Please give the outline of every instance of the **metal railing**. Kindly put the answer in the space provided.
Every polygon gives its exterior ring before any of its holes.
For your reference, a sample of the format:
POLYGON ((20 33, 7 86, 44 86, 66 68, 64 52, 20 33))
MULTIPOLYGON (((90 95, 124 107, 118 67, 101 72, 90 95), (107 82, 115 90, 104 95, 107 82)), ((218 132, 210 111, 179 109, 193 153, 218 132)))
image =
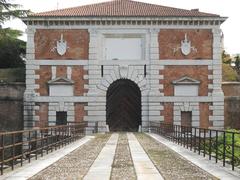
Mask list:
POLYGON ((39 156, 43 157, 43 155, 58 149, 76 140, 81 138, 85 135, 85 131, 86 123, 75 123, 77 124, 69 125, 55 126, 44 128, 33 129, 29 130, 9 132, 0 133, 0 167, 1 175, 3 175, 4 171, 10 169, 14 170, 15 166, 22 166, 25 161, 30 163, 32 158, 37 160, 39 156))
POLYGON ((151 132, 159 134, 172 141, 194 152, 204 156, 204 157, 208 156, 209 160, 214 159, 216 163, 221 162, 225 167, 226 163, 231 165, 232 171, 236 167, 240 167, 240 135, 239 131, 227 130, 205 129, 203 128, 191 127, 162 123, 150 122, 150 128, 151 132))

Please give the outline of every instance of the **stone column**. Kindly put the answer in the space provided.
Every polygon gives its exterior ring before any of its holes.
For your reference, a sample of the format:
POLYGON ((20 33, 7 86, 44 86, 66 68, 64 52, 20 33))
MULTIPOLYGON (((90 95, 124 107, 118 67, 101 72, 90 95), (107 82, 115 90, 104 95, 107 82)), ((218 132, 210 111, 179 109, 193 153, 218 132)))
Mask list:
POLYGON ((224 111, 222 110, 224 107, 224 96, 221 85, 222 81, 222 61, 221 57, 222 51, 221 34, 222 33, 221 29, 217 28, 216 28, 212 30, 213 36, 213 94, 212 92, 213 100, 213 108, 212 106, 213 111, 213 115, 214 116, 210 117, 210 121, 213 121, 213 126, 216 128, 222 128, 224 125, 224 111))
MULTIPOLYGON (((101 37, 96 29, 89 29, 90 38, 89 47, 89 57, 88 70, 88 74, 89 90, 87 96, 92 100, 88 102, 88 106, 84 109, 87 110, 88 115, 84 117, 84 120, 87 121, 89 126, 94 127, 96 123, 97 125, 98 123, 98 131, 106 131, 106 98, 101 98, 106 96, 106 92, 104 91, 103 90, 101 94, 100 91, 97 87, 100 84, 101 80, 101 67, 99 63, 101 57, 101 53, 100 48, 102 48, 101 41, 101 37)), ((87 131, 90 132, 94 129, 88 128, 87 131)))
POLYGON ((35 120, 37 120, 37 117, 35 117, 35 111, 37 107, 35 109, 35 105, 34 98, 36 94, 35 93, 35 89, 39 87, 36 85, 35 84, 35 80, 40 78, 35 75, 35 70, 40 68, 36 65, 34 64, 35 56, 35 52, 34 39, 35 29, 33 28, 29 28, 29 26, 26 32, 27 32, 27 39, 26 58, 26 89, 24 95, 24 128, 26 129, 31 128, 35 126, 35 120))
POLYGON ((160 102, 152 101, 154 97, 155 98, 161 96, 160 89, 162 89, 162 88, 159 82, 160 82, 160 77, 159 73, 162 68, 163 70, 163 66, 160 66, 159 60, 160 56, 159 47, 159 34, 160 30, 158 29, 151 29, 150 32, 150 57, 149 62, 150 60, 149 71, 149 75, 148 79, 150 91, 149 89, 149 105, 148 118, 149 122, 152 121, 154 121, 159 122, 163 120, 163 117, 160 116, 160 112, 162 109, 163 108, 160 102))

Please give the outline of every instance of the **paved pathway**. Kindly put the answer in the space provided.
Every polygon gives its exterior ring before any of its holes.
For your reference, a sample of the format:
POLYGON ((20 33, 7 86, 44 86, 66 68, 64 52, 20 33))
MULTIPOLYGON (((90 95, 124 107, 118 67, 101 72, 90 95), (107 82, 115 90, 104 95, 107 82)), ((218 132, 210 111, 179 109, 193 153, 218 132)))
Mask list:
POLYGON ((209 177, 211 179, 217 179, 216 176, 225 179, 239 179, 240 176, 234 176, 234 174, 226 174, 223 176, 219 176, 220 172, 218 174, 214 174, 214 171, 210 170, 203 166, 204 171, 198 167, 202 167, 193 159, 186 156, 184 151, 176 151, 177 148, 159 136, 150 134, 157 142, 145 134, 139 134, 127 133, 127 139, 125 134, 113 133, 115 134, 96 135, 96 137, 90 141, 90 137, 84 138, 77 142, 70 145, 63 149, 44 157, 44 159, 36 161, 10 173, 0 177, 0 179, 28 179, 28 178, 40 180, 51 179, 51 180, 64 179, 107 180, 112 179, 113 175, 111 173, 117 172, 115 178, 116 179, 126 179, 125 175, 113 170, 114 168, 123 170, 130 167, 134 170, 130 172, 129 179, 148 180, 174 179, 190 179, 194 179, 193 173, 200 173, 205 175, 201 177, 209 177), (125 135, 125 141, 124 145, 128 150, 122 153, 128 158, 123 162, 116 149, 121 149, 121 144, 123 144, 124 137, 125 135), (171 149, 174 149, 178 154, 174 154, 173 162, 169 164, 169 155, 174 153, 171 149), (188 164, 193 164, 183 167, 191 167, 189 168, 182 168, 182 166, 188 164), (173 164, 179 165, 174 170, 173 164), (182 171, 187 173, 178 173, 182 171), (214 175, 210 175, 206 171, 214 175), (181 155, 185 157, 183 159, 181 155))
POLYGON ((153 180, 163 180, 163 179, 159 172, 154 165, 142 147, 139 143, 135 136, 134 137, 133 133, 128 133, 127 135, 128 137, 130 149, 134 165, 138 180, 144 180, 148 179, 153 180))
POLYGON ((56 162, 65 156, 81 146, 86 143, 91 139, 95 137, 92 136, 87 136, 73 143, 58 150, 48 154, 48 155, 42 157, 35 161, 34 162, 34 158, 30 164, 28 164, 24 165, 24 166, 13 171, 8 174, 1 176, 0 175, 0 179, 4 179, 23 180, 30 178, 44 169, 49 166, 56 162))
POLYGON ((118 134, 112 134, 112 135, 100 153, 97 158, 94 162, 90 168, 88 172, 84 178, 84 180, 96 180, 101 178, 103 180, 107 179, 106 180, 110 179, 111 172, 112 166, 111 168, 114 158, 114 156, 118 140, 118 134))
POLYGON ((231 168, 231 166, 227 167, 223 167, 221 163, 216 164, 215 161, 209 161, 207 156, 205 159, 203 156, 199 156, 198 153, 195 153, 191 151, 168 140, 156 134, 153 134, 149 133, 149 134, 152 138, 156 140, 160 143, 163 144, 170 149, 174 151, 187 160, 210 174, 211 174, 219 179, 228 180, 239 180, 240 178, 240 174, 239 170, 232 171, 231 168))

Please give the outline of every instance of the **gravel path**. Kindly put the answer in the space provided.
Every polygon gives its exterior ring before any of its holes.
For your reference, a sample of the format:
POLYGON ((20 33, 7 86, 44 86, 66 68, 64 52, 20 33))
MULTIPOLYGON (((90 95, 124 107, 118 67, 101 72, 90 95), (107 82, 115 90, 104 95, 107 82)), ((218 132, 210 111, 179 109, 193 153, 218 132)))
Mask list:
POLYGON ((199 168, 176 153, 162 144, 153 139, 145 134, 135 133, 137 134, 135 134, 138 140, 149 156, 150 158, 158 169, 163 177, 168 180, 175 180, 184 179, 190 180, 190 179, 194 180, 211 179, 217 179, 203 170, 199 168))
POLYGON ((39 173, 31 178, 29 179, 34 180, 49 180, 70 179, 82 179, 100 152, 109 138, 111 136, 108 134, 98 134, 94 139, 77 149, 52 165, 39 173))
POLYGON ((112 180, 135 180, 136 178, 136 176, 130 152, 128 141, 126 133, 120 133, 119 136, 117 148, 115 153, 114 162, 112 166, 111 179, 112 180))

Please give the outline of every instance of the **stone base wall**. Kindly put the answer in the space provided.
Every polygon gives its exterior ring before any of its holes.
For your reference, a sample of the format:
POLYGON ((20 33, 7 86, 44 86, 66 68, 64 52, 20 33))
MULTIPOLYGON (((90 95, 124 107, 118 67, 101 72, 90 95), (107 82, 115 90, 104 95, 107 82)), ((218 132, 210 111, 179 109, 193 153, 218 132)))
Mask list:
POLYGON ((0 132, 3 131, 13 131, 22 130, 23 128, 23 95, 25 88, 25 84, 23 83, 12 83, 8 84, 4 83, 0 83, 0 132))

